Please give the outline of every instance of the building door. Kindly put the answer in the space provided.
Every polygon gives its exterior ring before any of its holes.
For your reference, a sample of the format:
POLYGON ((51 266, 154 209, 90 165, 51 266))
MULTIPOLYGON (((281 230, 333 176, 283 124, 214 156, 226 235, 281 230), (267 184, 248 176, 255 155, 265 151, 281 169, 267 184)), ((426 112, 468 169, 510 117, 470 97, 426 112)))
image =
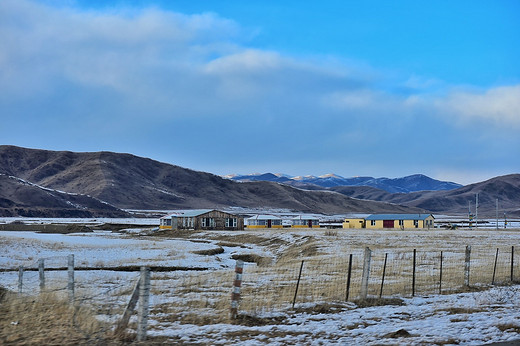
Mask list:
POLYGON ((394 228, 394 220, 383 220, 383 228, 394 228))
POLYGON ((269 218, 269 220, 267 220, 267 228, 271 228, 272 224, 272 222, 269 218))
POLYGON ((308 227, 311 228, 312 228, 312 220, 308 220, 308 227))

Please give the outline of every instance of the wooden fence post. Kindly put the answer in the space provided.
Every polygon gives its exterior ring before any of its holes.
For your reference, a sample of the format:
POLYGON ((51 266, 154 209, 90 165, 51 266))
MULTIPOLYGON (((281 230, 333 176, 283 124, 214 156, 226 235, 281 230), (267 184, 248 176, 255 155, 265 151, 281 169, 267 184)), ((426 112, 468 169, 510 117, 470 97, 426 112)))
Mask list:
POLYGON ((380 293, 379 297, 381 300, 382 296, 384 283, 386 269, 387 261, 387 253, 385 253, 385 257, 384 261, 382 277, 381 284, 380 293))
POLYGON ((141 267, 141 272, 139 292, 139 305, 138 314, 137 337, 137 341, 146 341, 146 333, 147 325, 149 310, 150 282, 150 267, 141 267))
POLYGON ((18 286, 18 292, 21 293, 22 293, 23 289, 23 280, 24 268, 23 266, 19 266, 18 286))
POLYGON ((70 254, 69 256, 68 254, 68 285, 67 285, 69 296, 69 301, 72 303, 74 300, 74 293, 75 288, 74 275, 74 254, 70 254))
POLYGON ((443 266, 443 251, 441 251, 440 254, 440 266, 439 283, 439 294, 442 294, 442 284, 443 266))
POLYGON ((466 246, 465 255, 464 275, 464 285, 467 287, 469 287, 470 283, 470 264, 471 250, 471 246, 469 245, 466 246))
POLYGON ((230 316, 233 320, 237 317, 238 313, 238 307, 241 296, 241 285, 242 281, 243 271, 244 262, 241 260, 237 260, 235 268, 235 278, 233 284, 233 290, 231 296, 231 303, 230 316))
POLYGON ((297 295, 300 282, 302 271, 304 263, 304 260, 302 260, 300 268, 299 273, 295 290, 295 293, 293 299, 292 305, 292 309, 294 309, 295 304, 297 295))
POLYGON ((413 263, 412 280, 412 297, 415 296, 415 292, 416 274, 416 249, 414 249, 413 252, 413 263))
POLYGON ((367 299, 368 293, 368 287, 370 271, 371 257, 371 250, 367 247, 366 246, 364 253, 364 258, 363 269, 361 285, 360 298, 363 299, 367 299))
POLYGON ((45 283, 44 264, 44 259, 39 259, 38 262, 39 273, 39 277, 40 289, 44 289, 45 287, 45 283))
POLYGON ((352 267, 352 259, 353 255, 351 254, 350 253, 349 258, 348 273, 347 277, 346 292, 346 296, 345 301, 348 301, 350 290, 351 279, 352 267))
POLYGON ((498 255, 499 251, 499 247, 498 249, 497 247, 496 252, 494 264, 492 280, 492 285, 494 285, 495 279, 496 270, 497 264, 498 255))
POLYGON ((119 323, 118 323, 114 333, 115 335, 122 333, 127 327, 130 318, 132 314, 136 307, 139 296, 141 279, 138 279, 134 287, 132 294, 119 323))

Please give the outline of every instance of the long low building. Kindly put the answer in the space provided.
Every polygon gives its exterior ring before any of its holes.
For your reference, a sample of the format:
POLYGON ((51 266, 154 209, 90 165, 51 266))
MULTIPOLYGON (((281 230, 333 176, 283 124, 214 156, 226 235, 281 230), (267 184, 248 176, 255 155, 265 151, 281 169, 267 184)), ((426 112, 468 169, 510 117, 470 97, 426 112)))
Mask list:
POLYGON ((160 229, 183 230, 244 230, 244 218, 237 215, 214 209, 199 209, 197 210, 176 210, 160 219, 160 229))
POLYGON ((432 214, 374 214, 364 218, 346 218, 343 224, 343 228, 355 228, 378 229, 407 229, 414 228, 429 229, 435 227, 434 218, 432 214))
POLYGON ((259 228, 283 228, 282 218, 274 215, 256 215, 246 219, 245 224, 246 228, 252 229, 259 228))
POLYGON ((320 227, 320 223, 318 218, 313 216, 305 215, 299 215, 299 216, 292 218, 291 221, 292 225, 290 226, 293 228, 318 228, 320 227))

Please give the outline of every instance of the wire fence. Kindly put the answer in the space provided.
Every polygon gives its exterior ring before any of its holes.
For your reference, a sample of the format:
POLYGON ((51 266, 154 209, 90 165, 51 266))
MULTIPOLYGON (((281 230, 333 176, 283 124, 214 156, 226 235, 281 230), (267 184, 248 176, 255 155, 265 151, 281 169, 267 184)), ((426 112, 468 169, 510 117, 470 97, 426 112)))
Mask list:
POLYGON ((3 317, 0 321, 0 343, 16 344, 35 343, 67 344, 74 343, 82 344, 87 343, 105 343, 108 335, 113 334, 115 322, 119 319, 123 312, 133 285, 138 277, 139 273, 120 273, 97 271, 69 271, 71 256, 54 256, 26 262, 18 270, 2 268, 1 274, 3 290, 0 290, 0 309, 3 317))
MULTIPOLYGON (((473 246, 457 250, 433 251, 410 250, 406 251, 386 251, 382 249, 354 249, 335 256, 312 256, 288 259, 269 264, 245 263, 243 273, 238 276, 232 270, 152 272, 150 284, 150 318, 155 329, 165 329, 174 324, 214 324, 230 320, 231 297, 232 290, 239 290, 238 316, 261 316, 265 314, 280 313, 312 306, 350 302, 358 302, 364 299, 388 299, 465 291, 497 285, 516 283, 520 280, 520 251, 515 251, 515 247, 499 247, 473 246)), ((41 282, 41 260, 29 262, 24 266, 23 279, 20 287, 19 270, 2 271, 2 283, 8 283, 6 287, 21 294, 10 297, 11 303, 26 296, 40 296, 51 293, 64 299, 57 306, 68 299, 70 306, 88 307, 104 325, 100 330, 105 333, 114 329, 124 312, 139 278, 139 273, 97 270, 75 270, 73 296, 71 301, 70 274, 67 267, 70 256, 45 257, 44 286, 41 282)), ((79 330, 92 333, 75 312, 79 330)), ((137 316, 130 319, 130 327, 135 329, 137 316)))
POLYGON ((417 295, 442 294, 487 287, 492 285, 516 283, 520 277, 518 266, 520 258, 514 247, 491 248, 487 247, 469 247, 456 251, 401 251, 385 252, 381 250, 370 251, 370 259, 367 265, 364 251, 355 251, 341 256, 321 258, 296 259, 269 267, 261 267, 253 265, 245 266, 241 310, 255 313, 286 309, 308 303, 318 304, 335 302, 356 301, 369 298, 382 298, 409 297, 417 295), (365 283, 363 277, 368 264, 365 283))

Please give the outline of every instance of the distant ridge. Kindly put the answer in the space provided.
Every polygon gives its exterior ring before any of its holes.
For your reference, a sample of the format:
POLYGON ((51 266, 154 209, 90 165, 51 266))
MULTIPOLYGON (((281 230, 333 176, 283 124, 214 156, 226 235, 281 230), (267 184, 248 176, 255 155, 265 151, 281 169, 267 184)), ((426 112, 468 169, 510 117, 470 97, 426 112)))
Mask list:
POLYGON ((405 193, 421 191, 428 191, 451 190, 462 187, 462 185, 452 182, 442 181, 436 180, 421 174, 416 174, 400 178, 392 178, 357 177, 345 178, 335 174, 328 174, 317 177, 315 176, 301 176, 291 177, 287 175, 267 173, 261 174, 256 173, 247 175, 238 175, 234 174, 223 177, 238 181, 269 181, 282 183, 294 186, 304 187, 308 184, 310 188, 321 187, 328 188, 340 186, 365 186, 374 187, 392 193, 405 193))

